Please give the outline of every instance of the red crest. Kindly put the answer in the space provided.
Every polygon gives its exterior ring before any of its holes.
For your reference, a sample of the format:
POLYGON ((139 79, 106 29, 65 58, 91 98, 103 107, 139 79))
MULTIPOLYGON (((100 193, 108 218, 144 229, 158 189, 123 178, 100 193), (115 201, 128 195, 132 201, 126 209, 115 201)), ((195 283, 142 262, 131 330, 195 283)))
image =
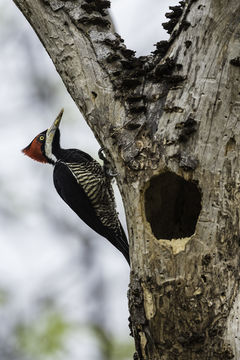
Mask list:
POLYGON ((38 139, 39 135, 36 137, 35 137, 33 141, 25 148, 22 151, 24 154, 35 160, 43 163, 47 163, 47 160, 42 151, 42 141, 41 143, 38 139))

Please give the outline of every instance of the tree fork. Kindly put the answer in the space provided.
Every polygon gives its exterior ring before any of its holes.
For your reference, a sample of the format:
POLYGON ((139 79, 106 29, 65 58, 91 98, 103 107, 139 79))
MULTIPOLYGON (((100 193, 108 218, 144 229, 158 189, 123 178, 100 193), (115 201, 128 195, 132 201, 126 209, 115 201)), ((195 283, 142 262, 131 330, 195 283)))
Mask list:
POLYGON ((135 359, 180 359, 240 359, 239 318, 239 277, 240 239, 238 206, 240 197, 239 156, 240 133, 239 120, 240 98, 239 85, 240 77, 239 54, 240 44, 240 4, 237 0, 221 1, 209 0, 180 2, 167 16, 169 21, 163 25, 171 35, 169 41, 160 41, 152 55, 136 58, 134 52, 126 48, 120 36, 113 32, 107 12, 109 1, 14 0, 36 32, 52 59, 69 92, 82 112, 101 145, 108 149, 109 159, 118 171, 118 181, 126 211, 130 241, 132 266, 129 299, 132 332, 136 343, 135 359))

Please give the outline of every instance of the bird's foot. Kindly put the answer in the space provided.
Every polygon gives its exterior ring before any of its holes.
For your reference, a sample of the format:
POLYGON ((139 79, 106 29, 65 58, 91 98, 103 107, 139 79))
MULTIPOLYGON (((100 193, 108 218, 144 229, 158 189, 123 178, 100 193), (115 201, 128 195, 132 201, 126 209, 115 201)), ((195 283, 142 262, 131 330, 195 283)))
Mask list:
POLYGON ((110 163, 105 156, 104 153, 105 148, 103 147, 99 149, 98 154, 99 158, 103 161, 103 165, 104 169, 106 175, 110 177, 115 177, 119 174, 116 172, 112 171, 111 165, 110 163))
POLYGON ((117 172, 113 172, 109 169, 107 169, 107 172, 106 172, 109 177, 115 177, 119 174, 117 172))
POLYGON ((104 154, 104 149, 106 148, 102 147, 101 147, 98 152, 98 155, 101 160, 105 163, 107 160, 104 154))

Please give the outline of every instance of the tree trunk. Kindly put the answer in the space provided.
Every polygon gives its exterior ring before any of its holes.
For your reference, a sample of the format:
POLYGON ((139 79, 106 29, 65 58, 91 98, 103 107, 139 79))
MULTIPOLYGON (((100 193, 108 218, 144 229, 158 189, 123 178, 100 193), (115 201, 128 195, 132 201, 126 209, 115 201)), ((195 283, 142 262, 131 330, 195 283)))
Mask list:
POLYGON ((106 148, 109 159, 118 172, 117 181, 121 191, 126 212, 131 250, 131 278, 129 294, 132 333, 136 344, 135 359, 177 359, 181 360, 194 359, 240 359, 239 260, 240 256, 239 205, 240 193, 239 157, 240 135, 239 117, 240 103, 240 4, 238 0, 207 0, 182 2, 166 16, 171 20, 163 25, 171 34, 170 40, 159 42, 153 56, 135 58, 134 53, 125 47, 119 35, 113 33, 106 10, 110 1, 100 0, 14 0, 33 27, 52 59, 67 88, 99 141, 106 148))

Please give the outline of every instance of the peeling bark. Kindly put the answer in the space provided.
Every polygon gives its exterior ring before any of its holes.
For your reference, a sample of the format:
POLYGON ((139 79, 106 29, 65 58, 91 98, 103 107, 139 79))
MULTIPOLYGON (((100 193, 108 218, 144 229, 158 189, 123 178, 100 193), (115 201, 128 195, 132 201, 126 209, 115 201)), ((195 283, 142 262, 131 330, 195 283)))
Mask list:
POLYGON ((238 1, 208 0, 182 1, 167 14, 168 22, 163 25, 171 35, 169 41, 158 41, 153 55, 136 58, 134 52, 126 48, 120 36, 113 31, 106 11, 110 1, 98 0, 14 0, 33 27, 52 59, 68 90, 101 144, 108 150, 109 159, 119 174, 117 179, 123 198, 127 218, 131 250, 131 279, 129 293, 129 305, 131 316, 131 327, 136 346, 135 359, 177 359, 181 360, 194 359, 240 359, 239 333, 239 280, 240 238, 239 219, 240 179, 239 172, 240 128, 239 124, 240 96, 240 5, 238 1))

